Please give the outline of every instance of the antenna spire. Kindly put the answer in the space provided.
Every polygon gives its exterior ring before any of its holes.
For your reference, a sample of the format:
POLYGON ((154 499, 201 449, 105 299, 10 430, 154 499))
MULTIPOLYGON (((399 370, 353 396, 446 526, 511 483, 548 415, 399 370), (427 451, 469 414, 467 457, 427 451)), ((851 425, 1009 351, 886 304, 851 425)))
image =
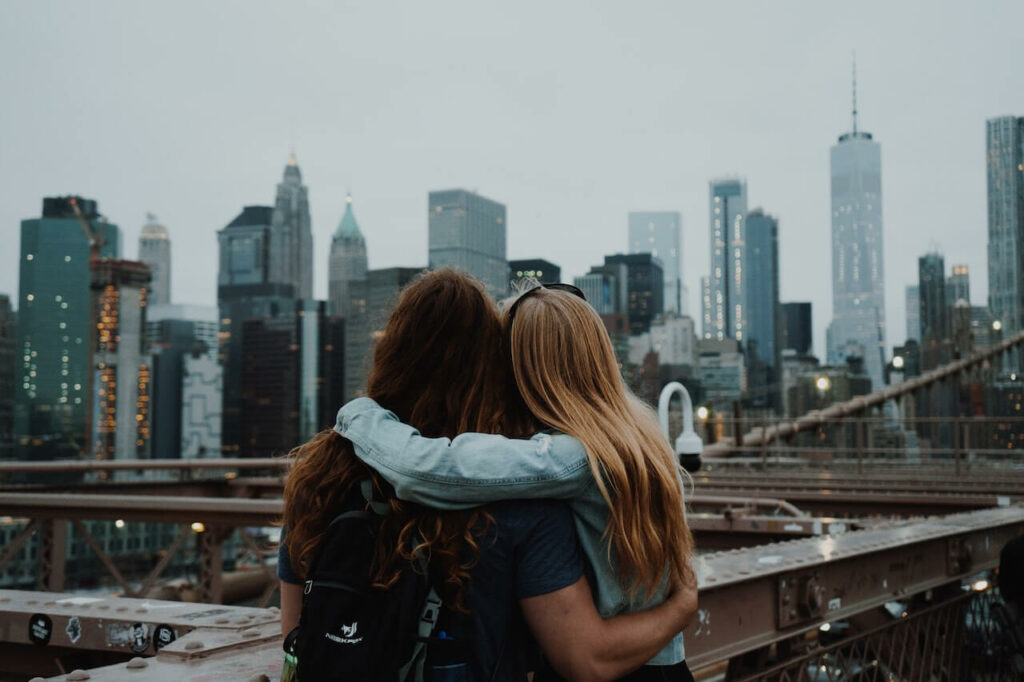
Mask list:
POLYGON ((854 137, 857 133, 857 113, 856 90, 856 60, 855 51, 853 52, 852 75, 852 108, 853 130, 854 137))

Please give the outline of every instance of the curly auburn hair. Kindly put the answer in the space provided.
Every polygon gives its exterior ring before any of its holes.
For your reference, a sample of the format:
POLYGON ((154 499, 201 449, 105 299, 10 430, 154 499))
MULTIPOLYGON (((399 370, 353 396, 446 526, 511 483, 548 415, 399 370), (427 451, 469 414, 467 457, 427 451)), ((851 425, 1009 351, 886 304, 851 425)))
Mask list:
MULTIPOLYGON (((428 437, 453 437, 468 431, 521 436, 532 433, 532 420, 511 378, 499 315, 480 282, 459 271, 445 268, 425 273, 403 290, 377 344, 367 386, 367 395, 428 437)), ((284 490, 289 557, 300 575, 305 576, 326 529, 355 485, 366 478, 372 479, 378 499, 387 499, 393 512, 384 518, 374 552, 371 580, 375 586, 390 587, 398 578, 400 570, 421 551, 430 557, 431 570, 453 594, 452 605, 460 610, 470 571, 479 559, 477 539, 492 519, 481 509, 444 512, 397 500, 390 485, 354 455, 352 444, 333 430, 325 430, 289 454, 294 459, 284 490)))

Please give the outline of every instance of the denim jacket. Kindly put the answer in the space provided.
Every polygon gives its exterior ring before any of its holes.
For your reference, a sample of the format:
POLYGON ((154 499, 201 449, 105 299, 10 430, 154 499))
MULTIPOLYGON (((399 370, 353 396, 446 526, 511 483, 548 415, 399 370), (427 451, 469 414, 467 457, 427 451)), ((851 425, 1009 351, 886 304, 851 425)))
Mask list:
MULTIPOLYGON (((617 580, 614 554, 604 536, 610 512, 595 482, 584 447, 576 438, 563 434, 540 433, 527 440, 510 439, 497 435, 466 433, 453 439, 421 437, 417 430, 399 421, 396 416, 368 398, 357 398, 340 409, 335 430, 353 443, 356 454, 394 486, 398 498, 439 509, 463 509, 499 500, 540 498, 568 500, 573 513, 581 547, 593 571, 595 604, 602 618, 648 608, 664 601, 664 587, 648 602, 630 601, 617 580)), ((669 666, 685 659, 682 634, 678 635, 648 664, 669 666)))

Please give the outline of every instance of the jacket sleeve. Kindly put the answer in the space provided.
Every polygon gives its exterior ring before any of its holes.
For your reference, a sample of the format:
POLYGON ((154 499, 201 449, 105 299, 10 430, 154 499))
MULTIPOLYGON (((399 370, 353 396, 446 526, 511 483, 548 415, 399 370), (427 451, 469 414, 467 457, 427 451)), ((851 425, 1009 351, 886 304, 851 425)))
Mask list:
POLYGON ((339 411, 335 430, 353 443, 355 454, 393 485, 399 498, 435 508, 448 509, 466 508, 499 500, 532 498, 571 499, 579 496, 593 480, 585 450, 580 442, 568 435, 539 433, 529 440, 510 439, 497 435, 466 433, 453 439, 422 437, 416 429, 399 421, 396 416, 368 398, 358 398, 348 403, 339 411))

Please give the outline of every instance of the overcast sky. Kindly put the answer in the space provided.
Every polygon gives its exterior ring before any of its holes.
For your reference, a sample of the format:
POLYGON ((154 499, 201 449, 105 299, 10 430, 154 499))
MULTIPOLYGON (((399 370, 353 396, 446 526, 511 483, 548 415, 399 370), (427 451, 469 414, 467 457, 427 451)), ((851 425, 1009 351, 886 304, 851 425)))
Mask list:
POLYGON ((216 234, 247 204, 270 204, 293 145, 310 195, 315 243, 315 294, 325 298, 328 246, 351 187, 355 212, 367 240, 371 268, 427 263, 427 191, 462 186, 508 205, 509 258, 544 257, 561 265, 566 280, 625 247, 629 210, 679 210, 683 216, 683 271, 691 314, 699 318, 699 278, 709 271, 707 181, 725 173, 746 177, 751 208, 760 206, 780 219, 781 299, 813 301, 816 352, 823 354, 824 328, 832 315, 828 149, 850 125, 850 62, 856 49, 861 129, 872 132, 882 148, 888 343, 905 338, 904 287, 917 281, 916 257, 935 248, 970 267, 973 303, 984 304, 987 296, 984 131, 987 117, 1024 113, 1024 1, 959 2, 584 2, 566 1, 300 2, 4 2, 0 12, 0 293, 17 294, 19 220, 39 216, 42 196, 76 193, 99 200, 101 211, 124 230, 124 257, 137 257, 137 236, 148 210, 158 215, 173 237, 173 301, 212 304, 216 298, 216 234))

